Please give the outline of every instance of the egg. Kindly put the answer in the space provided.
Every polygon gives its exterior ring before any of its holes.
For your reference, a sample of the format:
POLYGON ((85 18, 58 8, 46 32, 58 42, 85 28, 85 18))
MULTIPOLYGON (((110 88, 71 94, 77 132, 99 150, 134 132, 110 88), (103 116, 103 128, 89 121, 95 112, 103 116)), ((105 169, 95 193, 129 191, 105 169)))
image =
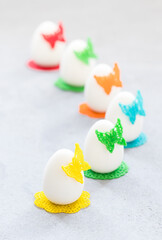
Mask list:
POLYGON ((90 39, 86 42, 82 40, 75 40, 69 44, 64 53, 61 61, 60 70, 60 76, 63 81, 68 84, 77 87, 84 86, 87 79, 90 73, 96 62, 96 56, 93 49, 92 43, 90 39))
MULTIPOLYGON (((111 147, 112 140, 113 142, 114 137, 109 137, 111 134, 113 128, 117 129, 115 125, 109 121, 104 119, 105 120, 100 120, 95 123, 90 129, 87 135, 84 146, 84 151, 85 161, 86 161, 90 164, 91 168, 94 172, 101 173, 108 173, 113 171, 117 169, 121 164, 123 160, 124 154, 124 149, 123 145, 118 145, 120 144, 114 143, 111 147), (107 138, 105 142, 109 142, 110 146, 103 144, 104 143, 99 140, 101 140, 101 136, 99 135, 102 135, 107 138), (106 137, 106 133, 108 133, 107 135, 106 137)), ((117 124, 119 125, 120 124, 120 120, 118 120, 117 124)), ((121 142, 125 143, 123 139, 121 139, 121 142)), ((117 131, 121 131, 119 129, 119 127, 117 131)))
POLYGON ((110 121, 114 123, 116 122, 117 118, 120 118, 123 128, 123 135, 126 141, 130 142, 138 138, 141 133, 143 127, 143 123, 145 114, 145 112, 143 108, 143 100, 140 91, 139 92, 138 90, 136 98, 132 93, 128 92, 122 92, 117 95, 112 101, 109 106, 107 110, 105 118, 110 121))
POLYGON ((62 24, 58 24, 58 25, 50 21, 46 21, 40 24, 40 25, 35 31, 33 35, 31 46, 31 53, 32 61, 38 65, 46 67, 50 67, 59 65, 64 51, 65 43, 64 33, 62 24))
POLYGON ((84 181, 83 170, 81 173, 83 177, 83 183, 81 183, 77 181, 73 178, 68 176, 65 172, 62 167, 68 165, 72 160, 74 156, 73 152, 67 149, 63 149, 59 150, 52 156, 48 162, 44 172, 43 187, 43 189, 44 193, 49 200, 54 203, 57 204, 63 205, 72 203, 76 201, 81 195, 84 187, 84 181))
POLYGON ((105 64, 98 64, 98 65, 94 67, 89 77, 86 82, 85 87, 85 101, 89 108, 96 112, 103 113, 101 112, 106 112, 107 108, 114 97, 120 92, 122 87, 122 83, 120 80, 120 73, 117 65, 116 63, 113 70, 109 65, 105 64))

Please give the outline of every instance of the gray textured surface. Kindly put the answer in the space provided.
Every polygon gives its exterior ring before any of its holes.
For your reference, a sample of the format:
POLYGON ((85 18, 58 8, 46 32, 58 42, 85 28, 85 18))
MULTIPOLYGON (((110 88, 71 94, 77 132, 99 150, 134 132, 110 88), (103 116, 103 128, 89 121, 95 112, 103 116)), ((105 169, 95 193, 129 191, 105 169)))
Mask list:
POLYGON ((78 239, 101 239, 122 240, 126 239, 139 240, 162 240, 162 164, 161 145, 162 67, 162 2, 155 0, 131 1, 127 0, 119 1, 77 1, 73 0, 63 1, 46 0, 28 1, 18 1, 0 0, 0 239, 14 240, 31 239, 47 240, 78 239), (96 121, 77 114, 78 104, 83 101, 83 94, 66 93, 54 88, 53 83, 58 73, 37 72, 26 68, 25 63, 29 56, 29 44, 32 32, 39 23, 47 18, 56 21, 62 19, 66 28, 66 35, 68 40, 90 36, 95 44, 96 50, 100 57, 99 62, 106 62, 112 65, 115 60, 119 62, 125 89, 129 90, 135 93, 137 89, 141 89, 144 98, 147 115, 144 129, 148 136, 148 143, 142 147, 125 151, 125 160, 130 167, 129 173, 120 179, 104 182, 87 179, 85 189, 91 193, 91 206, 73 215, 67 215, 63 214, 53 215, 34 207, 34 193, 42 189, 42 174, 48 158, 58 149, 64 147, 74 150, 74 143, 78 141, 82 147, 88 129, 96 121))

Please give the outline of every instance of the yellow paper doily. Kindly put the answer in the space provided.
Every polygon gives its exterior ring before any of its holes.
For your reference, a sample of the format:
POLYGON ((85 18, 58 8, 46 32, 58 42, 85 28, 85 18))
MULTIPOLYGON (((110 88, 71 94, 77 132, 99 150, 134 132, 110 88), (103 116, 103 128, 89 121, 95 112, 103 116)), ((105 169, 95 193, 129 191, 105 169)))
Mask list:
POLYGON ((45 195, 43 191, 39 192, 38 192, 34 195, 36 199, 35 200, 34 202, 37 207, 45 209, 47 212, 54 213, 75 213, 79 211, 80 211, 80 209, 88 207, 90 204, 90 199, 89 201, 90 195, 87 191, 83 191, 79 199, 73 203, 65 205, 61 205, 55 204, 49 201, 45 195))

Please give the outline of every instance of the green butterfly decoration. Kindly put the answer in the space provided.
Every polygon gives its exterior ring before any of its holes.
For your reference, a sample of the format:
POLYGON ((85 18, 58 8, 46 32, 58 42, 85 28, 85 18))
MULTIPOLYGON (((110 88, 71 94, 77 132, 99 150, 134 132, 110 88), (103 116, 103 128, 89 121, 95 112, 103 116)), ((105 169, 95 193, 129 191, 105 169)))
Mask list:
POLYGON ((114 128, 109 131, 111 132, 104 132, 106 133, 99 132, 97 129, 95 132, 99 141, 106 146, 107 150, 111 153, 113 152, 116 142, 117 144, 126 146, 127 144, 125 140, 122 136, 123 132, 123 127, 122 127, 120 119, 117 119, 117 122, 114 128))
POLYGON ((79 51, 74 51, 74 55, 75 54, 77 58, 83 62, 88 65, 89 63, 89 58, 97 58, 97 56, 94 52, 93 47, 93 45, 90 39, 88 38, 87 42, 87 46, 83 51, 77 52, 79 51))

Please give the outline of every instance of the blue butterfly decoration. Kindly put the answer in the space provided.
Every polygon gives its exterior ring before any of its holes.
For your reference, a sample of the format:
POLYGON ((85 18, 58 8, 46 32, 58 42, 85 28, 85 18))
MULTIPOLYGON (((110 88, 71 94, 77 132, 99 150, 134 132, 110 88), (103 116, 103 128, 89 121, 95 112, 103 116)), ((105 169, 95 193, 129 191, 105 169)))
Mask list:
POLYGON ((119 105, 122 111, 125 115, 129 117, 130 122, 133 124, 135 123, 136 117, 137 114, 143 116, 147 115, 145 114, 145 110, 143 108, 143 99, 140 91, 138 89, 137 93, 136 98, 131 104, 126 105, 119 103, 119 105))

